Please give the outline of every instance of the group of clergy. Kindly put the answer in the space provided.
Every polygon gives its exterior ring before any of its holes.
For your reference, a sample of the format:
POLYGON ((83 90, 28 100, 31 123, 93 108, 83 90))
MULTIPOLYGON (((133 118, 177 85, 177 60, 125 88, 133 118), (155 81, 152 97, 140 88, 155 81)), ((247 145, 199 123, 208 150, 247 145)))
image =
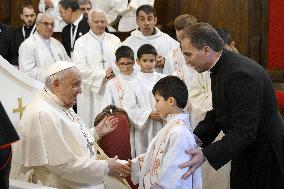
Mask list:
MULTIPOLYGON (((154 7, 154 1, 101 1, 88 2, 81 0, 64 0, 56 1, 47 0, 39 2, 42 12, 36 18, 33 8, 28 6, 24 7, 22 11, 22 18, 28 27, 22 27, 23 41, 19 46, 18 69, 30 77, 45 83, 45 89, 34 100, 24 113, 19 129, 21 140, 16 150, 14 172, 15 178, 58 188, 119 188, 128 187, 125 181, 121 182, 108 176, 114 176, 122 179, 130 174, 128 162, 112 158, 99 159, 97 152, 99 148, 96 142, 100 138, 116 129, 118 120, 112 116, 104 119, 94 129, 94 121, 96 117, 107 105, 112 104, 126 110, 133 125, 131 136, 132 158, 146 152, 151 141, 166 123, 155 109, 155 100, 152 94, 152 89, 156 82, 167 75, 176 75, 188 86, 188 102, 183 111, 190 112, 191 127, 195 128, 199 124, 198 133, 202 138, 203 145, 208 145, 207 138, 203 136, 203 125, 213 120, 218 122, 218 118, 213 119, 217 106, 221 109, 220 103, 213 105, 213 101, 220 98, 216 93, 216 82, 211 83, 212 74, 207 70, 218 70, 223 64, 217 62, 228 61, 220 56, 235 56, 236 49, 232 40, 221 40, 224 45, 225 50, 204 48, 204 57, 202 61, 210 60, 211 67, 207 69, 197 66, 191 67, 192 63, 189 58, 198 62, 193 55, 196 51, 186 51, 194 47, 187 45, 197 41, 184 42, 181 50, 179 41, 184 41, 197 36, 204 37, 202 29, 215 34, 213 28, 201 24, 196 27, 199 32, 187 28, 197 23, 196 18, 190 15, 181 15, 175 19, 175 26, 178 42, 157 28, 157 16, 154 7), (130 17, 136 16, 134 25, 138 26, 125 41, 121 42, 118 37, 105 31, 113 31, 113 23, 117 22, 118 14, 121 18, 118 27, 118 31, 128 31, 133 29, 130 17), (62 30, 62 43, 52 37, 53 33, 57 29, 62 30), (73 111, 72 106, 77 100, 77 114, 73 111), (38 152, 30 154, 30 149, 38 152), (128 6, 128 12, 122 6, 128 6), (154 61, 154 66, 152 71, 151 65, 154 61), (92 5, 99 8, 91 9, 92 5), (126 24, 130 28, 123 28, 126 24), (188 37, 186 32, 193 36, 188 37), (206 117, 206 121, 200 123, 206 117)), ((218 175, 209 176, 212 171, 208 162, 214 163, 215 168, 221 168, 220 157, 214 158, 219 154, 204 150, 205 155, 208 160, 202 168, 206 169, 203 179, 203 188, 229 188, 230 163, 218 170, 218 175), (218 178, 214 180, 210 182, 210 178, 218 178)), ((212 131, 212 141, 221 139, 221 142, 216 142, 218 149, 230 135, 228 129, 224 129, 227 133, 217 136, 220 131, 218 126, 213 125, 218 132, 212 131)), ((217 38, 224 35, 229 35, 225 29, 217 29, 218 33, 217 38)), ((197 169, 200 165, 193 166, 202 160, 195 161, 185 165, 197 169)), ((203 153, 199 150, 190 152, 194 161, 197 153, 203 153)), ((232 159, 228 158, 221 162, 223 166, 232 159)), ((226 113, 231 112, 223 110, 215 113, 226 113)), ((202 164, 205 160, 204 156, 197 156, 203 160, 202 164)), ((200 188, 201 184, 197 184, 195 188, 200 188)), ((188 170, 193 175, 193 168, 188 170)), ((196 181, 192 175, 192 183, 196 181)), ((231 187, 239 184, 231 183, 231 187)), ((140 184, 138 188, 146 188, 140 184)), ((151 184, 151 175, 148 180, 151 184)))

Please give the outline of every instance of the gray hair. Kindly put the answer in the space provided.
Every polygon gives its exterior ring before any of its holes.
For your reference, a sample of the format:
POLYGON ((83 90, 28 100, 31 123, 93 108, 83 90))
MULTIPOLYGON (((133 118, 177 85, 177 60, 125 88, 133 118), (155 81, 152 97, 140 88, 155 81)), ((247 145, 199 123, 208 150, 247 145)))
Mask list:
POLYGON ((37 16, 36 20, 36 24, 37 24, 43 20, 43 18, 47 17, 52 19, 54 23, 54 18, 49 15, 45 13, 39 13, 37 16))
POLYGON ((92 15, 95 11, 95 13, 102 13, 105 17, 106 19, 106 12, 104 10, 95 8, 91 10, 90 10, 88 14, 88 19, 89 23, 91 23, 93 18, 92 19, 92 15))
POLYGON ((61 71, 49 76, 45 79, 45 86, 52 91, 53 87, 53 83, 57 80, 61 83, 63 83, 63 82, 67 75, 68 76, 72 70, 71 69, 75 67, 72 67, 61 71))

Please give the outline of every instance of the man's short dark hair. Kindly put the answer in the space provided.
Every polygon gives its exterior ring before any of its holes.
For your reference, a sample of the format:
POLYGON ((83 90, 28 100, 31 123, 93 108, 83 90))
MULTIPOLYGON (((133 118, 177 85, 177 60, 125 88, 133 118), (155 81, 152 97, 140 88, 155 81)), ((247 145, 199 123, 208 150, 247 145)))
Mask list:
POLYGON ((184 109, 187 103, 188 99, 188 92, 187 87, 183 81, 179 78, 176 76, 166 76, 158 81, 154 86, 152 90, 153 95, 158 94, 164 98, 164 100, 166 100, 170 97, 173 97, 176 101, 178 107, 184 109))
POLYGON ((191 42, 192 46, 200 50, 204 47, 207 46, 208 46, 216 52, 221 51, 224 47, 224 42, 223 40, 218 33, 212 26, 207 23, 198 23, 196 24, 195 24, 185 28, 184 30, 184 34, 182 35, 182 39, 187 38, 189 38, 191 42))
POLYGON ((143 45, 138 49, 137 54, 137 58, 139 59, 141 58, 143 54, 152 54, 156 56, 157 56, 157 51, 155 47, 149 44, 145 44, 143 45))
POLYGON ((128 46, 121 46, 116 50, 115 54, 117 63, 121 58, 129 58, 134 61, 134 53, 132 49, 128 46))
POLYGON ((155 8, 153 6, 149 5, 141 5, 136 11, 136 16, 137 18, 139 16, 139 12, 142 11, 146 13, 147 14, 153 14, 154 17, 157 17, 155 8))
POLYGON ((21 14, 23 14, 23 9, 26 8, 31 9, 35 11, 34 7, 32 6, 34 5, 29 4, 25 4, 21 6, 21 14))
POLYGON ((232 41, 232 37, 230 33, 227 29, 220 27, 221 28, 216 28, 216 30, 219 34, 222 39, 223 39, 225 44, 230 45, 230 44, 232 41))
POLYGON ((78 4, 77 0, 61 0, 59 1, 59 5, 61 5, 65 10, 69 8, 71 8, 72 12, 73 11, 79 10, 80 6, 79 8, 79 2, 78 4))

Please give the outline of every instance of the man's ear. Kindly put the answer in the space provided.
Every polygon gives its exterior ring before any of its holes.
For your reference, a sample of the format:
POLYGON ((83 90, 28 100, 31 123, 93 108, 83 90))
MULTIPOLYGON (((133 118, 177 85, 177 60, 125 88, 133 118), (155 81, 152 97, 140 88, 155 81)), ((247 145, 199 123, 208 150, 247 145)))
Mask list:
POLYGON ((171 97, 170 96, 167 100, 167 102, 171 105, 177 104, 176 103, 176 102, 175 98, 171 97))
POLYGON ((154 17, 155 26, 157 23, 157 17, 154 17))
POLYGON ((140 64, 140 62, 138 58, 136 58, 136 62, 139 66, 140 64))
POLYGON ((231 41, 230 45, 229 45, 231 49, 234 49, 235 47, 235 41, 231 41))
POLYGON ((205 56, 206 55, 210 55, 212 50, 211 49, 209 46, 205 46, 204 49, 205 56))
POLYGON ((21 14, 20 17, 23 21, 23 14, 21 14))

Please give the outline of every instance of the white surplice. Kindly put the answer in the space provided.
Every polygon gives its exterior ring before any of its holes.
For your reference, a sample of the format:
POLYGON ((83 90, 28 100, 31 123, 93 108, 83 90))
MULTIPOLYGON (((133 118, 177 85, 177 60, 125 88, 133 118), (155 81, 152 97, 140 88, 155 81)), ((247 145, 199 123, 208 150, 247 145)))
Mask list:
POLYGON ((118 30, 121 32, 129 32, 133 30, 137 29, 136 18, 136 10, 137 10, 139 6, 147 4, 148 5, 154 6, 154 0, 130 0, 130 2, 129 2, 126 10, 122 12, 124 12, 124 13, 121 18, 119 22, 118 30))
POLYGON ((129 75, 125 75, 119 72, 116 75, 116 76, 107 82, 104 96, 102 105, 102 109, 106 107, 111 104, 112 104, 119 108, 123 108, 123 98, 125 93, 125 89, 126 87, 128 82, 132 80, 134 76, 134 72, 133 72, 129 75))
POLYGON ((44 82, 47 76, 47 70, 50 65, 57 61, 71 61, 65 50, 63 46, 59 41, 52 37, 47 40, 43 38, 36 32, 32 35, 22 43, 19 49, 19 69, 27 75, 37 80, 44 82))
POLYGON ((107 20, 108 26, 107 26, 110 32, 112 32, 116 30, 110 26, 116 19, 118 16, 123 14, 127 10, 128 0, 91 0, 92 8, 95 8, 104 10, 106 14, 106 18, 107 20))
POLYGON ((136 158, 132 160, 131 170, 132 172, 131 178, 134 184, 139 183, 139 189, 159 188, 159 186, 165 189, 202 189, 202 180, 200 167, 195 171, 192 176, 183 181, 182 177, 188 170, 187 168, 183 169, 179 169, 179 165, 189 160, 191 157, 185 153, 185 150, 197 147, 190 125, 188 114, 172 114, 167 116, 167 123, 152 140, 145 154, 140 155, 136 158))
POLYGON ((207 111, 213 110, 212 109, 212 98, 211 83, 210 72, 206 71, 201 73, 195 72, 192 79, 190 86, 188 90, 189 95, 188 99, 190 108, 191 115, 190 113, 190 118, 192 125, 193 128, 195 128, 199 122, 203 120, 205 118, 207 111))
MULTIPOLYGON (((162 57, 166 58, 169 52, 173 49, 175 49, 179 47, 179 42, 178 42, 172 38, 167 34, 162 32, 156 27, 155 28, 156 33, 153 35, 148 36, 144 36, 141 31, 137 30, 139 29, 132 31, 130 36, 123 41, 122 44, 128 46, 134 51, 135 57, 137 57, 137 52, 140 47, 145 44, 149 44, 153 45, 156 49, 159 55, 164 56, 162 57)), ((163 72, 163 71, 160 67, 155 70, 161 73, 163 72)))
POLYGON ((154 97, 152 93, 152 89, 155 83, 165 75, 156 72, 150 73, 143 73, 138 71, 132 80, 128 84, 125 91, 123 102, 123 106, 127 113, 128 113, 129 117, 134 124, 134 130, 131 135, 131 143, 132 157, 135 157, 140 154, 145 153, 150 142, 162 127, 162 122, 158 121, 151 120, 149 117, 150 113, 154 111, 155 107, 154 108, 155 102, 154 97))
POLYGON ((51 16, 54 20, 55 25, 54 32, 61 32, 63 28, 66 24, 65 22, 60 15, 59 10, 59 0, 52 0, 53 4, 53 7, 48 7, 46 10, 46 6, 44 0, 40 0, 38 8, 40 13, 46 13, 51 16))
POLYGON ((47 186, 64 189, 71 188, 90 188, 94 189, 105 188, 102 179, 107 178, 109 169, 106 160, 97 160, 97 153, 94 144, 95 140, 93 138, 99 139, 94 128, 88 129, 73 110, 72 108, 68 109, 64 108, 62 102, 51 92, 47 88, 39 93, 31 104, 27 106, 19 125, 18 132, 21 139, 14 147, 15 151, 13 159, 13 168, 12 172, 13 178, 47 186))
POLYGON ((80 117, 88 127, 92 127, 96 116, 102 110, 101 106, 105 90, 106 80, 106 71, 108 67, 114 65, 115 59, 115 53, 116 49, 120 46, 120 42, 119 38, 112 34, 106 33, 99 36, 95 34, 91 30, 81 37, 77 40, 76 40, 72 58, 74 63, 79 69, 81 73, 82 79, 82 94, 79 94, 77 98, 77 112, 80 117), (102 42, 103 54, 102 54, 100 42, 102 42))

